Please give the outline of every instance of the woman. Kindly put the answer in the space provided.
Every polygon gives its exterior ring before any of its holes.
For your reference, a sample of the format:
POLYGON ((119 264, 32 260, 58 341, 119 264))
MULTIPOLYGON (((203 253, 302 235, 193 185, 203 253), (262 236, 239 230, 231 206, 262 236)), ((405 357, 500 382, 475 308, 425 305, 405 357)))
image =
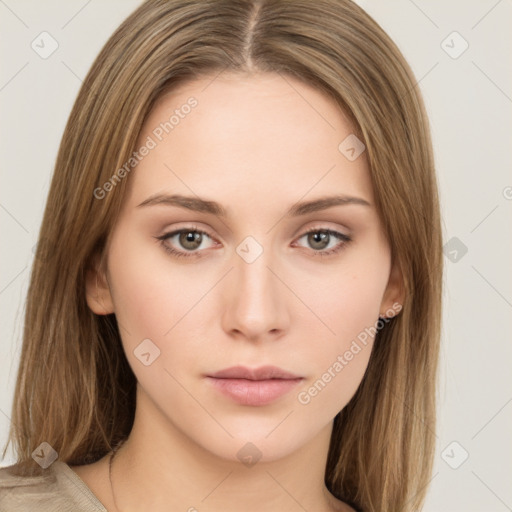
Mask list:
POLYGON ((0 470, 0 506, 7 510, 227 510, 420 511, 432 468, 435 422, 435 393, 440 330, 442 269, 440 215, 428 122, 414 77, 395 44, 363 10, 348 0, 293 1, 151 0, 142 4, 116 31, 99 54, 83 84, 64 133, 45 212, 28 297, 23 347, 15 393, 10 438, 18 457, 17 464, 0 470))

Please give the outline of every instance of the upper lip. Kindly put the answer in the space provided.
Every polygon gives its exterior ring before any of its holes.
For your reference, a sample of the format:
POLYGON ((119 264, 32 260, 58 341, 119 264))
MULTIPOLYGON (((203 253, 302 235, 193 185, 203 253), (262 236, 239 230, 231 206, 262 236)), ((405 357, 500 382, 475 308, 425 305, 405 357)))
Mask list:
POLYGON ((215 378, 238 379, 258 380, 279 379, 284 379, 289 380, 302 378, 301 377, 275 366, 268 365, 255 368, 250 368, 242 366, 236 366, 224 369, 218 372, 209 375, 207 376, 215 378))

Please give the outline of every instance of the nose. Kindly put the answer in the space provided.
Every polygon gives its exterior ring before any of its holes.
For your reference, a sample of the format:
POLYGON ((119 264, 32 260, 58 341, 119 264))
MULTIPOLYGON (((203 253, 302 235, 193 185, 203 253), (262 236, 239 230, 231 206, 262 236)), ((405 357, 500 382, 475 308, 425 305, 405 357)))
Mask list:
POLYGON ((233 269, 229 275, 223 295, 224 305, 222 322, 224 330, 232 336, 255 342, 280 338, 288 329, 289 319, 288 302, 292 294, 284 283, 280 275, 280 266, 275 257, 270 250, 263 250, 255 260, 246 257, 242 252, 233 254, 233 269))

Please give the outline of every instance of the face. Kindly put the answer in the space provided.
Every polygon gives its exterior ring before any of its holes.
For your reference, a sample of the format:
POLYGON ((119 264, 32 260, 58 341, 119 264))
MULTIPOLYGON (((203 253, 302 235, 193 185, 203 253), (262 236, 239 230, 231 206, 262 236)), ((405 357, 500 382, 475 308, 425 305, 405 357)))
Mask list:
POLYGON ((159 100, 143 127, 137 146, 141 160, 128 177, 130 184, 119 219, 109 240, 104 288, 93 279, 88 287, 88 304, 98 314, 116 312, 126 355, 138 382, 140 397, 136 406, 155 405, 169 428, 176 429, 203 448, 225 459, 235 459, 237 450, 250 441, 268 461, 299 449, 328 427, 358 389, 372 351, 374 328, 379 316, 389 316, 398 297, 398 280, 391 266, 390 248, 377 215, 365 151, 357 158, 338 147, 355 130, 335 103, 318 91, 293 79, 267 73, 249 76, 224 74, 187 83, 159 100), (216 372, 236 366, 256 369, 270 364, 292 375, 267 374, 235 375, 214 379, 216 372), (330 203, 317 200, 340 196, 353 200, 330 203))

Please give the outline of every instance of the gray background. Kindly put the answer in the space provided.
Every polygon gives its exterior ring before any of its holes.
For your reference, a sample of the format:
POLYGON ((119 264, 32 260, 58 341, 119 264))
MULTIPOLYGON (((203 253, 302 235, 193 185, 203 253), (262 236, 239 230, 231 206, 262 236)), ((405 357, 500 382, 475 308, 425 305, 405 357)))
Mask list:
MULTIPOLYGON (((512 42, 512 0, 431 1, 423 0, 358 0, 396 42, 413 68, 430 115, 441 195, 446 268, 436 461, 425 512, 461 511, 496 512, 512 510, 512 393, 510 365, 512 360, 511 327, 512 296, 511 267, 512 239, 510 232, 512 213, 511 137, 512 83, 511 56, 512 42)), ((96 55, 118 24, 139 4, 141 0, 80 0, 56 1, 0 0, 1 67, 0 72, 0 152, 1 156, 0 223, 1 234, 0 309, 2 316, 0 346, 0 444, 6 441, 16 373, 19 361, 24 305, 35 244, 60 139, 78 89, 96 55), (59 43, 56 52, 43 60, 30 45, 45 30, 59 43)), ((10 450, 0 465, 7 466, 15 460, 10 450)))

